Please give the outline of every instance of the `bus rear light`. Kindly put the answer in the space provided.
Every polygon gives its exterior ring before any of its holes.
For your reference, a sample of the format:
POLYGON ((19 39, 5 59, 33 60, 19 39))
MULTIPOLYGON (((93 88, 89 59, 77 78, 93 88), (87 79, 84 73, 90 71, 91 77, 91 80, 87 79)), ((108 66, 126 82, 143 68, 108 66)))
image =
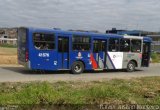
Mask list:
POLYGON ((25 60, 27 63, 29 59, 29 55, 28 51, 26 51, 25 56, 25 60))

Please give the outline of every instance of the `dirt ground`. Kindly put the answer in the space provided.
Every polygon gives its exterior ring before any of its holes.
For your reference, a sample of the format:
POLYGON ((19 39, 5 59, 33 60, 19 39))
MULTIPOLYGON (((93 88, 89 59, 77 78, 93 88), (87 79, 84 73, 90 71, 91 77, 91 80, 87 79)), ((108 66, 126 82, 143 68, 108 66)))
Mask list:
POLYGON ((17 55, 0 55, 0 64, 17 64, 17 55))
POLYGON ((10 48, 0 47, 0 64, 17 64, 17 49, 15 48, 10 48))

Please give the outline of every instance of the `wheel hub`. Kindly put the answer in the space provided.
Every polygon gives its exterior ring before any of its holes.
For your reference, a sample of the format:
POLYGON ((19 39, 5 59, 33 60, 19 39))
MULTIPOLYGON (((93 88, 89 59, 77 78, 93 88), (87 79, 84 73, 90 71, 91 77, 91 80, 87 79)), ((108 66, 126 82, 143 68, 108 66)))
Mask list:
POLYGON ((81 70, 80 64, 79 66, 78 64, 74 66, 76 67, 73 69, 77 72, 80 72, 81 70))
POLYGON ((132 68, 134 68, 132 64, 129 64, 129 69, 132 70, 134 69, 132 68))

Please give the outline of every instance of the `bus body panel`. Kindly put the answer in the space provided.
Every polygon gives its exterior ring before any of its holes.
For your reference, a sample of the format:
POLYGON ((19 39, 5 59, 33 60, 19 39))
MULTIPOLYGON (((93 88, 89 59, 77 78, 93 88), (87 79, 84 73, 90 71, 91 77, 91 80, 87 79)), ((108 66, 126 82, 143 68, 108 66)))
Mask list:
MULTIPOLYGON (((70 59, 71 65, 75 62, 78 61, 82 61, 80 62, 84 63, 85 69, 87 70, 91 70, 92 68, 92 66, 90 60, 90 56, 91 52, 86 52, 88 51, 84 52, 86 51, 72 51, 71 54, 71 59, 70 57, 71 61, 70 59)), ((71 69, 71 66, 70 67, 71 69)))
POLYGON ((109 52, 107 52, 107 56, 106 69, 115 69, 115 67, 109 54, 109 52))
POLYGON ((99 51, 98 53, 94 53, 93 55, 95 59, 97 66, 98 67, 93 69, 105 69, 105 62, 106 64, 105 57, 105 52, 99 51))
POLYGON ((37 50, 34 45, 33 42, 33 34, 39 32, 43 33, 47 33, 46 31, 32 30, 30 30, 29 35, 29 57, 31 68, 31 69, 36 70, 56 70, 57 68, 57 51, 55 50, 37 50))
POLYGON ((137 68, 140 68, 141 65, 142 53, 133 53, 129 52, 131 53, 125 52, 123 54, 123 67, 124 69, 128 67, 127 66, 130 61, 134 61, 137 66, 137 68))
POLYGON ((57 68, 58 63, 57 62, 57 52, 55 51, 38 51, 34 49, 31 49, 33 50, 29 50, 31 51, 29 52, 33 54, 29 56, 31 56, 30 58, 31 68, 35 70, 56 70, 57 68))
POLYGON ((69 58, 68 53, 65 53, 61 54, 63 53, 58 53, 57 60, 57 65, 58 65, 57 69, 69 69, 69 61, 68 63, 69 59, 68 56, 69 58))
POLYGON ((108 69, 122 69, 123 67, 123 52, 108 52, 107 55, 107 63, 108 69))

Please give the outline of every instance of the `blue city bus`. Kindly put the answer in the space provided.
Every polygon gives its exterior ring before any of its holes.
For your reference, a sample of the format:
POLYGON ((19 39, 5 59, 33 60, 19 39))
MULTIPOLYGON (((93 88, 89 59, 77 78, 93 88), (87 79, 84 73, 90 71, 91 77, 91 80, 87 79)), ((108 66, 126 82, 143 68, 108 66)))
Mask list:
POLYGON ((85 70, 94 70, 121 69, 125 69, 130 72, 134 72, 136 68, 145 67, 149 67, 151 48, 151 38, 147 37, 125 36, 113 34, 106 34, 90 32, 72 31, 66 31, 54 29, 29 28, 26 27, 19 27, 18 30, 18 62, 22 65, 31 70, 51 70, 55 71, 62 70, 71 70, 72 73, 77 74, 81 73, 85 70))

